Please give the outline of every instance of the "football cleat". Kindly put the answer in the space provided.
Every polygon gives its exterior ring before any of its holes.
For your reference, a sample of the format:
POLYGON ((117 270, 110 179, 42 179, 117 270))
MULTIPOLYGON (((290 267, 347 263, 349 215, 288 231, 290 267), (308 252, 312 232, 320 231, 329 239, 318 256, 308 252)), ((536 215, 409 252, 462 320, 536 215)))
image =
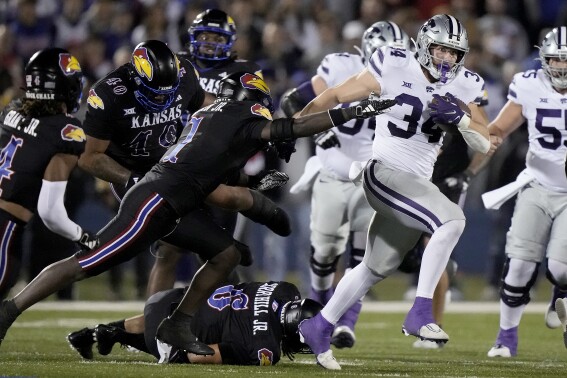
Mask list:
POLYGON ((404 325, 401 332, 407 336, 411 335, 417 337, 422 340, 426 340, 434 342, 439 343, 445 344, 449 339, 448 334, 443 331, 436 323, 430 323, 422 326, 419 330, 413 331, 408 328, 404 325))
POLYGON ((341 367, 339 363, 338 363, 333 355, 332 350, 328 349, 326 352, 319 354, 316 356, 317 364, 321 366, 326 369, 333 370, 341 370, 341 367))
POLYGON ((331 340, 331 344, 340 349, 345 348, 352 348, 355 342, 356 338, 354 332, 348 327, 343 325, 335 328, 332 335, 331 340))
POLYGON ((70 346, 80 354, 82 358, 90 360, 93 359, 93 354, 92 347, 96 340, 95 341, 94 329, 90 328, 84 328, 82 329, 71 333, 67 336, 67 340, 70 346))
POLYGON ((498 345, 495 345, 488 351, 487 356, 492 358, 495 357, 501 357, 508 358, 512 357, 512 352, 511 354, 510 348, 501 344, 496 344, 498 345))
POLYGON ((562 324, 560 320, 556 311, 552 308, 551 304, 550 304, 547 309, 545 316, 545 323, 547 327, 551 329, 555 329, 561 327, 562 324))
POLYGON ((5 337, 6 333, 13 323, 21 313, 16 306, 13 300, 5 300, 0 303, 0 345, 5 337))
POLYGON ((198 355, 214 355, 215 351, 207 345, 197 340, 196 336, 191 333, 190 326, 190 321, 181 321, 172 319, 172 317, 164 318, 157 329, 156 340, 161 341, 161 342, 198 355))
POLYGON ((100 324, 95 327, 94 331, 94 335, 97 342, 97 349, 100 355, 106 355, 110 354, 115 343, 116 343, 115 338, 117 334, 122 330, 116 327, 104 324, 100 324))
POLYGON ((323 354, 330 350, 330 343, 331 335, 335 327, 329 322, 319 313, 314 317, 302 321, 299 325, 299 334, 301 342, 307 344, 315 355, 323 354))
POLYGON ((444 345, 444 343, 439 343, 432 341, 428 340, 424 340, 418 339, 413 343, 413 347, 419 349, 441 349, 444 345))
POLYGON ((560 320, 564 338, 564 344, 567 349, 567 300, 563 298, 559 298, 555 301, 555 305, 557 316, 558 314, 558 319, 560 320))

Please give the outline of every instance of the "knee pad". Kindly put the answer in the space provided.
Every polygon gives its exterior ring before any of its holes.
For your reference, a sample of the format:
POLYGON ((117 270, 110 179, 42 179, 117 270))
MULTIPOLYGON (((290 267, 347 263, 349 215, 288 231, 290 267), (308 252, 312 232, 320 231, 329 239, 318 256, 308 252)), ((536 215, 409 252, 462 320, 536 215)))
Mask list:
POLYGON ((502 278, 501 282, 500 295, 503 302, 510 307, 518 307, 529 303, 531 299, 530 296, 530 290, 537 278, 540 263, 536 263, 534 268, 526 282, 523 286, 516 286, 510 285, 505 282, 507 276, 510 271, 510 267, 511 259, 507 256, 504 266, 502 278))
POLYGON ((311 246, 311 252, 310 265, 312 272, 318 276, 323 277, 328 276, 335 273, 337 265, 340 255, 333 258, 329 261, 327 258, 325 262, 320 262, 315 259, 315 249, 311 246))
POLYGON ((567 264, 566 264, 553 260, 552 264, 554 264, 552 269, 550 269, 550 259, 547 260, 546 275, 547 279, 555 286, 561 291, 567 291, 567 282, 565 278, 561 279, 563 277, 567 277, 567 264))

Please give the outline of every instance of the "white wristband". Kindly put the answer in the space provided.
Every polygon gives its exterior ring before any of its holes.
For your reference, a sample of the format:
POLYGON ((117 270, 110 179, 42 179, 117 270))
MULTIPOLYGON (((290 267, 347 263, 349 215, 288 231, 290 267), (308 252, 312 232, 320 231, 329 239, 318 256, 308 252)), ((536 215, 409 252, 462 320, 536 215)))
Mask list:
POLYGON ((466 113, 461 119, 459 123, 457 124, 457 128, 460 130, 464 130, 468 129, 471 122, 471 118, 466 113))

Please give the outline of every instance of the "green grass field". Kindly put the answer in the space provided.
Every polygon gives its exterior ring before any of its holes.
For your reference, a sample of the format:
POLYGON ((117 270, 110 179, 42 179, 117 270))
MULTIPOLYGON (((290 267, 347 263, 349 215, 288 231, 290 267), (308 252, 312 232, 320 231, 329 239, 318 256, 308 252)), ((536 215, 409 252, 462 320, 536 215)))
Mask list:
POLYGON ((203 376, 230 377, 274 375, 280 377, 334 376, 415 377, 567 377, 567 351, 563 345, 561 331, 546 329, 543 320, 542 303, 532 305, 538 308, 537 313, 526 313, 523 318, 520 333, 519 355, 512 359, 490 359, 485 356, 494 340, 498 326, 498 317, 493 303, 490 313, 478 313, 481 303, 468 302, 468 307, 461 304, 450 304, 444 326, 452 339, 442 350, 420 350, 412 348, 414 338, 402 336, 400 329, 408 303, 374 302, 369 308, 383 307, 387 312, 363 312, 357 328, 357 341, 354 348, 349 350, 335 350, 335 355, 343 369, 339 372, 327 371, 315 365, 313 355, 301 355, 293 363, 285 358, 275 367, 247 367, 180 365, 156 365, 151 356, 141 353, 133 353, 116 346, 110 356, 100 356, 95 353, 95 360, 85 362, 68 346, 65 337, 69 332, 86 326, 130 316, 136 313, 135 309, 108 311, 108 306, 95 305, 89 310, 70 310, 56 302, 48 302, 52 309, 32 308, 21 316, 10 330, 0 349, 0 376, 71 377, 199 377, 203 376))

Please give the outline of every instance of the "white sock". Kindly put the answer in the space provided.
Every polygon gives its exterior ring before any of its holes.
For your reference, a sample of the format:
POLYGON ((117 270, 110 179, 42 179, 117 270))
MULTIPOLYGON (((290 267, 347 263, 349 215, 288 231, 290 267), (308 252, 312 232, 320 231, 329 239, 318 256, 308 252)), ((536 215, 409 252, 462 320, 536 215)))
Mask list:
POLYGON ((444 224, 433 233, 425 249, 423 254, 416 293, 416 296, 427 298, 432 298, 435 289, 443 272, 446 268, 449 258, 463 231, 465 224, 465 220, 454 220, 444 224))
POLYGON ((372 286, 383 279, 384 277, 375 275, 363 262, 354 268, 340 280, 330 301, 326 304, 321 313, 324 318, 332 324, 336 324, 342 315, 355 303, 365 295, 372 286))

